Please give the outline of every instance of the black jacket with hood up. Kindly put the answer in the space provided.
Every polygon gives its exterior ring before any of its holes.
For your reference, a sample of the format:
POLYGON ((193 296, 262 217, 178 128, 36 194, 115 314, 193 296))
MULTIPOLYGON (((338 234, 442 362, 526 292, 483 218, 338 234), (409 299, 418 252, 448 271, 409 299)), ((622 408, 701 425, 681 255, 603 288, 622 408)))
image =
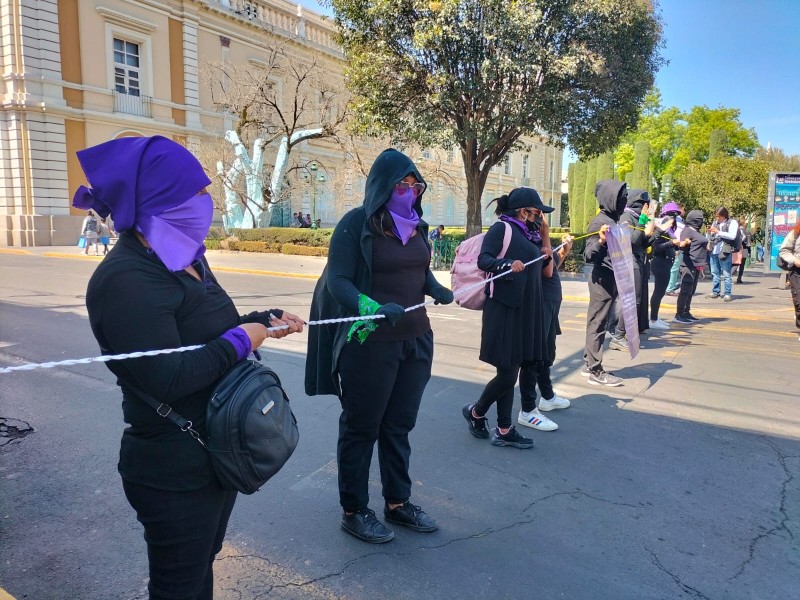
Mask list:
MULTIPOLYGON (((337 225, 331 238, 327 265, 316 285, 310 310, 311 320, 357 316, 359 312, 359 294, 370 295, 372 287, 372 242, 374 234, 369 226, 369 218, 389 200, 395 185, 408 175, 414 175, 420 183, 425 181, 410 158, 396 150, 387 148, 378 156, 372 166, 366 182, 364 204, 346 213, 337 225)), ((338 360, 352 322, 309 327, 305 380, 305 390, 309 396, 325 394, 341 395, 338 380, 338 360)), ((442 287, 428 269, 426 274, 425 293, 429 295, 432 290, 442 287)), ((420 219, 417 232, 429 248, 427 223, 420 219)), ((421 194, 415 202, 416 213, 422 216, 421 194)), ((381 322, 381 327, 390 325, 381 322)))
POLYGON ((639 218, 642 212, 644 204, 650 202, 650 198, 647 191, 639 189, 633 189, 627 191, 627 202, 625 210, 619 219, 619 224, 628 223, 631 227, 631 243, 632 253, 634 257, 634 267, 640 267, 646 260, 647 249, 655 243, 655 236, 648 236, 642 231, 643 227, 639 223, 639 218))
MULTIPOLYGON (((596 184, 595 193, 601 211, 590 223, 587 233, 597 233, 603 225, 611 226, 616 224, 623 213, 627 202, 627 188, 624 182, 613 180, 601 180, 596 184)), ((584 254, 585 261, 594 265, 595 269, 604 268, 613 271, 611 260, 606 244, 601 243, 598 234, 588 237, 585 247, 584 254)))
POLYGON ((681 241, 686 239, 690 239, 691 243, 687 251, 683 251, 683 265, 690 269, 695 271, 698 267, 703 269, 707 261, 707 249, 708 239, 700 233, 704 220, 704 216, 702 210, 692 210, 686 216, 684 220, 685 225, 680 236, 681 241))

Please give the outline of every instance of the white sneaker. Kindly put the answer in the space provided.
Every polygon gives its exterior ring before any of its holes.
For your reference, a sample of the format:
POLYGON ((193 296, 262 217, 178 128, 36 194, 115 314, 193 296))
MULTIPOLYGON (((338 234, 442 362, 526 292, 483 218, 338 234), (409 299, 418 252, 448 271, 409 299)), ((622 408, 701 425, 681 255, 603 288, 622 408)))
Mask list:
POLYGON ((540 398, 538 409, 545 412, 558 409, 564 409, 570 407, 570 401, 566 399, 561 397, 556 394, 553 398, 549 399, 540 398))
POLYGON ((540 412, 537 408, 530 412, 519 411, 518 423, 525 426, 542 431, 553 431, 558 429, 558 425, 540 412))
POLYGON ((670 325, 664 321, 659 318, 655 321, 651 320, 649 322, 651 329, 662 330, 666 330, 670 329, 670 325))

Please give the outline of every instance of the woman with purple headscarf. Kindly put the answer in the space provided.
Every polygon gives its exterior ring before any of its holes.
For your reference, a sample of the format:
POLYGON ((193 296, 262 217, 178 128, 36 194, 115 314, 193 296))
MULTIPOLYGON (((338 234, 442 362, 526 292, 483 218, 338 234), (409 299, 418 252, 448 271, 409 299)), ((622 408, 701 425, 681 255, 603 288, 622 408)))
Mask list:
POLYGON ((215 384, 228 370, 259 347, 266 337, 280 337, 302 330, 302 320, 277 308, 240 316, 226 292, 220 286, 204 257, 204 240, 212 221, 213 203, 205 188, 210 182, 196 158, 180 144, 159 136, 147 138, 119 138, 77 153, 91 189, 81 186, 73 200, 74 207, 95 211, 102 219, 111 215, 120 234, 118 242, 95 271, 88 285, 86 300, 92 330, 104 355, 199 345, 197 350, 106 363, 121 387, 124 420, 129 425, 123 433, 118 467, 126 496, 145 530, 149 561, 149 598, 211 600, 213 592, 212 563, 221 546, 237 492, 223 489, 215 477, 207 451, 190 436, 141 400, 143 395, 154 397, 191 421, 195 430, 204 437, 206 407, 215 384), (286 330, 268 333, 267 326, 288 325, 286 330))
POLYGON ((669 282, 673 265, 676 259, 676 251, 689 246, 690 240, 680 241, 677 229, 677 218, 681 212, 680 206, 673 202, 668 202, 663 207, 660 213, 661 221, 659 228, 663 231, 657 238, 653 245, 653 255, 651 263, 651 269, 654 279, 654 287, 650 302, 650 325, 651 329, 664 330, 669 329, 670 325, 659 318, 660 305, 666 292, 669 282))
POLYGON ((436 531, 437 522, 410 501, 412 483, 408 473, 411 450, 408 436, 415 425, 422 395, 432 372, 433 335, 425 307, 407 312, 403 308, 420 304, 427 294, 443 305, 452 302, 454 293, 437 282, 429 268, 431 252, 427 237, 428 227, 422 220, 421 198, 427 186, 412 160, 397 150, 387 149, 378 156, 367 177, 364 204, 348 212, 337 225, 330 242, 328 264, 315 289, 311 307, 311 319, 362 315, 382 315, 380 320, 366 320, 310 330, 305 383, 307 395, 337 394, 342 405, 337 452, 340 503, 343 510, 341 529, 367 543, 385 543, 394 539, 394 532, 382 523, 369 506, 369 473, 374 445, 378 443, 385 521, 420 532, 436 531))

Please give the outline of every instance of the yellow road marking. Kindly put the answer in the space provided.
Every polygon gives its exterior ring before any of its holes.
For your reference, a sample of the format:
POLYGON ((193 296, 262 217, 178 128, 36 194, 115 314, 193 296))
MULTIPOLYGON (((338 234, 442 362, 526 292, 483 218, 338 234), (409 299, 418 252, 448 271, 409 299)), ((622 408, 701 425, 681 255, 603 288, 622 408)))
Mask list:
POLYGON ((52 258, 62 258, 82 260, 99 260, 103 258, 103 256, 87 255, 83 254, 72 254, 53 252, 44 252, 41 256, 52 258))
POLYGON ((15 600, 13 596, 12 596, 2 588, 0 588, 0 600, 15 600))
MULTIPOLYGON (((0 248, 0 253, 6 254, 27 255, 33 254, 27 250, 11 248, 0 248)), ((0 596, 0 600, 2 600, 2 596, 0 596)), ((0 589, 0 592, 2 592, 2 589, 0 589)))
POLYGON ((248 274, 266 276, 297 278, 315 280, 319 279, 320 275, 312 274, 292 273, 261 270, 214 266, 212 271, 221 272, 227 272, 243 274, 248 274))

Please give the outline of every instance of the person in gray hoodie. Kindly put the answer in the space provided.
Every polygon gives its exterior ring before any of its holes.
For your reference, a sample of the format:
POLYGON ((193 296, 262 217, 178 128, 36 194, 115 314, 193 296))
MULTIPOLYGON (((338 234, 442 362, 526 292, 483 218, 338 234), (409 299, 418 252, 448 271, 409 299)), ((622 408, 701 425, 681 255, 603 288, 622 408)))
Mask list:
POLYGON ((584 359, 585 365, 582 374, 588 376, 590 384, 611 387, 622 385, 622 379, 604 370, 602 365, 603 343, 613 303, 617 296, 617 291, 613 268, 606 241, 606 233, 611 226, 616 224, 626 208, 627 200, 627 188, 624 182, 613 180, 601 180, 596 184, 595 195, 599 203, 600 211, 590 224, 587 233, 597 233, 597 236, 590 236, 587 240, 584 252, 586 263, 594 266, 588 283, 590 300, 587 312, 587 320, 584 359))

